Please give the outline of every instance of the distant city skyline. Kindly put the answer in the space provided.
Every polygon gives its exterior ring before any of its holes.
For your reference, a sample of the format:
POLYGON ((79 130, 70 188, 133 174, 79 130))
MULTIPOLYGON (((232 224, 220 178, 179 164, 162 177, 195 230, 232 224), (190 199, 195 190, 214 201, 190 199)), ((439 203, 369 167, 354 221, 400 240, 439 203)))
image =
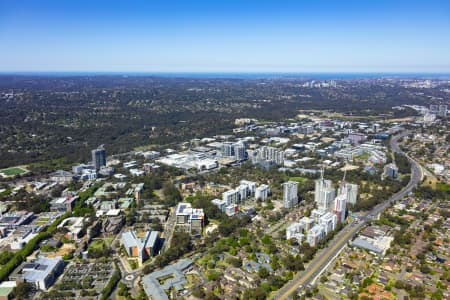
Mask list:
POLYGON ((425 1, 324 1, 221 1, 57 1, 43 0, 39 1, 0 1, 0 72, 163 72, 215 72, 332 73, 348 72, 353 73, 450 73, 450 2, 437 0, 425 1))

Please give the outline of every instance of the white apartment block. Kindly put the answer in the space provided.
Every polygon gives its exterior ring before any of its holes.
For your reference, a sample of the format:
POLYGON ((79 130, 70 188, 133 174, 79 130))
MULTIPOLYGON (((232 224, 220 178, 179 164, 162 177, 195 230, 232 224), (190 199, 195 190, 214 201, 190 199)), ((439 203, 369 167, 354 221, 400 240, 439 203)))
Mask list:
POLYGON ((316 246, 321 239, 325 236, 325 232, 323 226, 317 224, 307 232, 307 241, 312 247, 316 246))
POLYGON ((240 195, 239 190, 233 189, 231 190, 229 190, 222 193, 222 198, 225 202, 226 200, 227 205, 234 204, 238 203, 240 195))
POLYGON ((315 223, 318 223, 321 217, 325 215, 327 212, 326 210, 322 209, 314 209, 311 211, 311 215, 312 221, 313 219, 315 223))
POLYGON ((249 197, 251 193, 249 188, 248 185, 244 184, 241 184, 240 186, 235 189, 239 192, 239 200, 241 201, 247 199, 248 195, 249 197))
POLYGON ((258 200, 258 199, 262 201, 266 201, 268 197, 270 190, 268 185, 263 184, 261 185, 255 189, 255 199, 258 200))
POLYGON ((346 196, 344 195, 338 195, 335 199, 334 211, 337 217, 338 222, 342 223, 345 221, 346 205, 346 196))
POLYGON ((257 183, 252 181, 245 180, 241 180, 240 183, 240 185, 247 185, 249 189, 251 194, 255 194, 257 183))
POLYGON ((283 165, 284 163, 284 151, 280 149, 274 147, 266 146, 262 146, 259 150, 258 148, 257 158, 259 159, 271 161, 278 165, 283 165))
POLYGON ((293 181, 289 181, 287 182, 282 184, 283 186, 283 207, 288 209, 293 207, 298 204, 298 197, 297 192, 298 194, 298 182, 293 181))
POLYGON ((244 160, 245 158, 245 153, 246 151, 245 146, 243 143, 240 142, 233 144, 234 156, 234 158, 237 160, 244 160))
POLYGON ((341 185, 340 185, 338 189, 338 195, 345 195, 346 199, 346 202, 350 204, 356 204, 357 200, 358 190, 358 185, 349 183, 345 183, 341 185))
POLYGON ((325 234, 327 234, 332 231, 336 228, 337 219, 336 215, 330 212, 327 212, 326 214, 319 218, 319 225, 322 225, 325 229, 325 234))
POLYGON ((307 231, 311 228, 312 228, 314 224, 314 220, 312 218, 306 217, 302 217, 299 221, 300 225, 301 224, 305 231, 307 231))
POLYGON ((304 229, 301 223, 291 223, 286 229, 286 239, 289 240, 293 238, 295 238, 299 244, 301 244, 304 238, 304 234, 303 233, 304 229))

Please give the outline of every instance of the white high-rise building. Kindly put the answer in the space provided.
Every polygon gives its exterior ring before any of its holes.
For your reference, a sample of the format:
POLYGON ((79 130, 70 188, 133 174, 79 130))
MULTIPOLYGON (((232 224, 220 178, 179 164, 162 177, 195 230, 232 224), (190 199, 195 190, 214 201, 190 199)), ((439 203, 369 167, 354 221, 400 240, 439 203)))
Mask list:
POLYGON ((430 123, 435 121, 436 120, 436 116, 435 114, 427 113, 426 113, 423 118, 425 123, 430 123))
POLYGON ((234 158, 237 160, 244 160, 246 155, 246 151, 244 143, 240 142, 233 144, 233 146, 234 158))
POLYGON ((286 208, 291 208, 298 204, 298 194, 297 196, 298 188, 298 182, 293 181, 289 181, 287 182, 282 184, 283 186, 283 207, 286 208))
POLYGON ((268 185, 263 184, 261 185, 255 189, 255 198, 256 200, 260 199, 262 201, 266 201, 268 197, 270 190, 268 185))
POLYGON ((317 208, 325 210, 331 210, 335 196, 335 190, 333 186, 332 181, 321 178, 315 181, 315 191, 314 200, 317 206, 317 208))
POLYGON ((335 189, 333 188, 328 188, 322 191, 322 203, 320 208, 325 209, 323 210, 331 211, 333 207, 335 195, 335 189))
POLYGON ((278 151, 275 153, 274 160, 275 164, 279 165, 283 165, 284 163, 284 151, 278 151))
POLYGON ((430 105, 430 113, 434 114, 441 117, 446 117, 447 115, 447 105, 430 105))
POLYGON ((221 147, 222 156, 226 157, 230 157, 234 155, 234 153, 233 144, 229 142, 224 142, 221 147))
POLYGON ((446 117, 447 115, 447 105, 439 105, 439 110, 438 115, 441 117, 446 117))
POLYGON ((252 181, 245 180, 241 180, 240 183, 240 185, 247 185, 249 189, 251 194, 254 194, 256 190, 256 187, 257 183, 252 181))
POLYGON ((335 199, 334 210, 335 215, 336 213, 337 221, 341 223, 342 223, 345 221, 346 209, 346 196, 344 195, 338 195, 335 199))
POLYGON ((345 182, 339 186, 338 191, 338 195, 345 195, 346 197, 346 202, 350 204, 356 204, 357 200, 358 190, 358 185, 345 182))
POLYGON ((103 145, 98 148, 91 151, 92 155, 92 163, 97 171, 98 170, 103 166, 106 166, 106 153, 104 148, 103 145))
POLYGON ((241 201, 247 199, 247 197, 251 194, 248 185, 244 184, 241 184, 237 189, 239 192, 239 198, 241 201))
POLYGON ((439 111, 439 105, 432 105, 434 104, 430 105, 430 112, 434 114, 437 114, 439 111))
POLYGON ((275 164, 279 165, 283 165, 284 163, 284 151, 280 149, 274 147, 266 146, 262 146, 258 151, 257 158, 261 160, 273 161, 275 164))
POLYGON ((267 157, 266 159, 270 160, 275 161, 277 153, 278 153, 278 149, 274 147, 267 147, 267 157))

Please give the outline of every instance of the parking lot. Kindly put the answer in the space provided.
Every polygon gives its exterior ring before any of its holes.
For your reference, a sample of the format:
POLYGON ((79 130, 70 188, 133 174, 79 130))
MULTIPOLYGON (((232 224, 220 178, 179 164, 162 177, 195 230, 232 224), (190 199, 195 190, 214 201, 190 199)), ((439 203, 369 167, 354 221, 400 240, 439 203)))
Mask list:
POLYGON ((96 299, 97 297, 102 291, 107 284, 115 269, 112 260, 99 260, 98 262, 94 263, 81 261, 72 263, 67 267, 61 280, 59 280, 53 289, 44 295, 43 299, 63 299, 68 297, 76 299, 96 299))

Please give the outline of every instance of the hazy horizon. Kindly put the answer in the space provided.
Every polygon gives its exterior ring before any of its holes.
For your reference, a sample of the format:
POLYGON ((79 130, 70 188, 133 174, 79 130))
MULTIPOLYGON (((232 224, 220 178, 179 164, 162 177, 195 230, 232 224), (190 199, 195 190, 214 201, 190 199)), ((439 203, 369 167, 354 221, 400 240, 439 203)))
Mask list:
POLYGON ((334 79, 339 80, 349 79, 390 77, 409 78, 447 79, 450 78, 450 72, 360 72, 126 72, 112 71, 108 72, 100 71, 26 71, 18 71, 12 72, 4 71, 0 71, 0 76, 26 76, 49 77, 57 77, 110 76, 135 77, 156 77, 179 78, 196 78, 200 79, 204 78, 221 79, 260 79, 283 78, 300 78, 330 80, 334 79))

